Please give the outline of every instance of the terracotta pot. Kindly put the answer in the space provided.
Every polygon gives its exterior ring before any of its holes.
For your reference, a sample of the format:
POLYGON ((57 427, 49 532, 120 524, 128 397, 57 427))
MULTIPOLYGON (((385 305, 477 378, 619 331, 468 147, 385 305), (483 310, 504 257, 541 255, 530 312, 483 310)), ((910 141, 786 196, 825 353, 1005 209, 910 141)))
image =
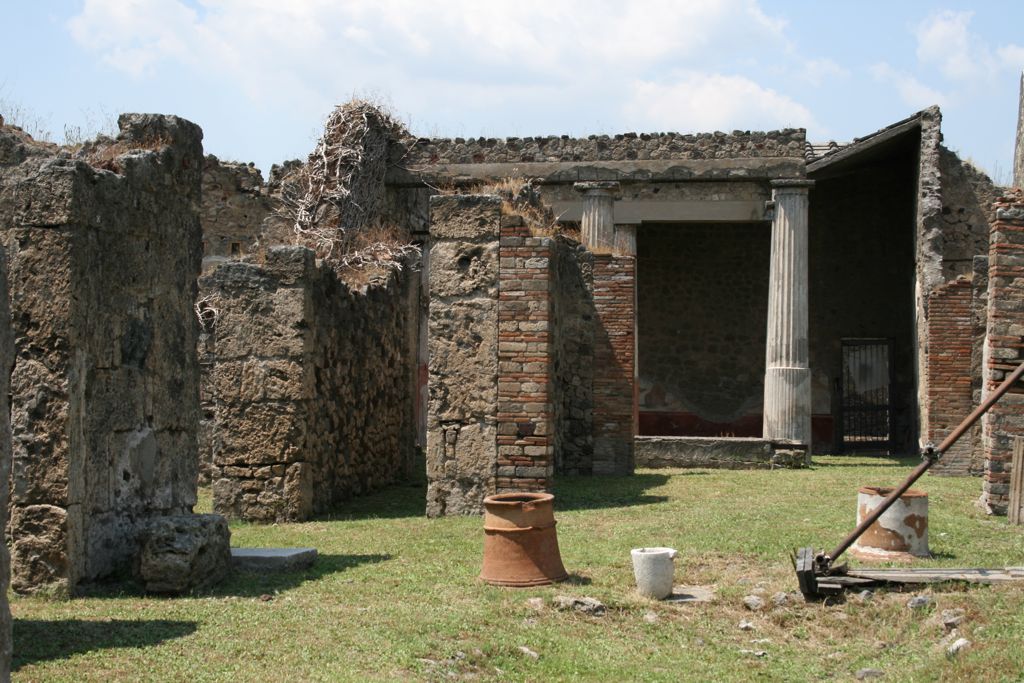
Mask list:
POLYGON ((543 585, 564 580, 569 576, 562 563, 558 547, 553 510, 553 495, 545 493, 503 493, 485 498, 483 567, 480 578, 488 584, 520 587, 543 585))

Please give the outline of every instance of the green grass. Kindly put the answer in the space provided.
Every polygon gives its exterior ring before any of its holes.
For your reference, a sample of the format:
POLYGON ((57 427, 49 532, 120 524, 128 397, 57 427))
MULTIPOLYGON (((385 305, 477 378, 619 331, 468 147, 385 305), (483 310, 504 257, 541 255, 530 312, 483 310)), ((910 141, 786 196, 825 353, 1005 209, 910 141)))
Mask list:
MULTIPOLYGON (((423 487, 399 487, 353 501, 335 516, 301 524, 263 526, 232 524, 234 546, 316 546, 322 555, 311 571, 268 577, 237 575, 212 593, 177 599, 138 596, 126 590, 66 601, 13 597, 15 680, 194 681, 285 680, 676 680, 713 681, 851 679, 864 666, 885 670, 885 680, 1015 681, 1024 671, 1024 587, 943 586, 924 589, 935 598, 934 608, 922 614, 905 608, 910 594, 880 591, 870 602, 806 603, 795 599, 785 607, 752 614, 741 605, 744 595, 761 591, 769 605, 774 592, 797 590, 788 554, 799 545, 832 546, 853 527, 857 486, 895 484, 911 470, 911 460, 819 458, 813 469, 798 471, 645 470, 632 477, 571 479, 557 482, 556 512, 563 561, 575 578, 570 584, 530 589, 502 589, 478 583, 483 536, 479 517, 425 520, 423 487), (633 592, 629 549, 649 544, 678 547, 677 582, 716 586, 717 600, 709 605, 675 605, 644 600, 633 592), (939 612, 955 606, 967 610, 960 633, 974 644, 956 659, 946 658, 939 612), (557 612, 549 598, 562 593, 597 597, 610 608, 603 618, 557 612), (542 596, 549 606, 536 612, 525 600, 542 596), (755 631, 739 630, 740 619, 754 621, 755 631), (539 653, 537 660, 522 654, 520 645, 539 653), (765 650, 761 659, 740 650, 765 650)), ((980 480, 927 477, 920 486, 930 495, 930 542, 937 557, 914 566, 1024 566, 1024 532, 975 509, 980 480)))

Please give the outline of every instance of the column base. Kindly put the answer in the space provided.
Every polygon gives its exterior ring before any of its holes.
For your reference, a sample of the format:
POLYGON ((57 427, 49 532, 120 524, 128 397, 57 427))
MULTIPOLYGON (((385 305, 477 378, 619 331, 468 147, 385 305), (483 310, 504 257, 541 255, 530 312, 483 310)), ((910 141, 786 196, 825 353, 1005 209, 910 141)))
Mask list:
POLYGON ((810 369, 806 367, 771 367, 766 370, 765 380, 763 438, 772 441, 786 441, 809 446, 811 439, 811 376, 810 369))

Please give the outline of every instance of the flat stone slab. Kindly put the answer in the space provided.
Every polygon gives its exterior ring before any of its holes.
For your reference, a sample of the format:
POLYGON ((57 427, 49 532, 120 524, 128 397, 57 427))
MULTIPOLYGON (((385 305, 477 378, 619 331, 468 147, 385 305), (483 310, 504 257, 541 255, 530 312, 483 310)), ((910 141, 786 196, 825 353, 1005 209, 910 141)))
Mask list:
POLYGON ((290 571, 309 568, 317 558, 317 550, 313 548, 239 548, 232 547, 231 551, 232 565, 237 571, 260 572, 271 572, 290 571))
POLYGON ((665 598, 664 602, 679 604, 696 603, 709 603, 713 601, 715 597, 715 589, 711 586, 677 586, 673 586, 673 592, 669 597, 665 598))

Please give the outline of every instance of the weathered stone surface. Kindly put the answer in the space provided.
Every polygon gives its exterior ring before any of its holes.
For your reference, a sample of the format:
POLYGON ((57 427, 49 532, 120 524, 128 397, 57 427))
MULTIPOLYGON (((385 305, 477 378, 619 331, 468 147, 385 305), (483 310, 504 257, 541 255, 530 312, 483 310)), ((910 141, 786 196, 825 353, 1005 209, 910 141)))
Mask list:
MULTIPOLYGON (((11 465, 11 453, 9 395, 9 372, 13 362, 13 342, 7 292, 7 262, 5 250, 0 245, 0 482, 9 480, 11 465)), ((10 579, 10 553, 5 542, 0 547, 0 680, 9 681, 12 647, 12 620, 7 596, 10 579)), ((9 499, 9 488, 0 484, 0 518, 5 529, 8 521, 9 499)), ((3 149, 0 145, 0 163, 3 163, 3 149)))
POLYGON ((317 552, 315 548, 231 548, 231 558, 233 566, 237 571, 258 572, 272 572, 295 571, 311 567, 316 560, 317 552))
POLYGON ((212 419, 212 474, 215 510, 228 516, 255 521, 297 521, 331 508, 352 495, 367 492, 407 476, 415 455, 414 374, 416 346, 414 334, 417 275, 415 262, 402 272, 390 271, 361 287, 345 283, 329 266, 316 263, 310 250, 300 247, 272 247, 263 263, 226 263, 202 280, 210 305, 225 312, 209 328, 212 361, 209 369, 212 419))
POLYGON ((225 518, 220 515, 207 514, 160 517, 152 519, 142 532, 138 563, 138 575, 146 591, 156 593, 182 593, 211 587, 225 578, 231 570, 230 532, 225 518))
POLYGON ((16 342, 10 389, 14 464, 11 480, 11 535, 16 590, 25 591, 53 583, 73 591, 79 583, 128 567, 136 550, 138 529, 151 516, 186 513, 195 502, 198 377, 195 353, 197 327, 193 310, 201 244, 197 210, 200 183, 202 134, 197 126, 177 118, 154 115, 122 115, 118 138, 86 143, 73 154, 34 144, 6 128, 0 128, 4 148, 19 147, 21 152, 6 156, 21 163, 0 167, 0 242, 6 251, 12 326, 16 342))
POLYGON ((800 468, 807 466, 807 448, 786 444, 776 444, 762 439, 750 438, 662 437, 639 436, 635 440, 636 463, 638 467, 655 468, 677 467, 682 468, 749 469, 800 468))

